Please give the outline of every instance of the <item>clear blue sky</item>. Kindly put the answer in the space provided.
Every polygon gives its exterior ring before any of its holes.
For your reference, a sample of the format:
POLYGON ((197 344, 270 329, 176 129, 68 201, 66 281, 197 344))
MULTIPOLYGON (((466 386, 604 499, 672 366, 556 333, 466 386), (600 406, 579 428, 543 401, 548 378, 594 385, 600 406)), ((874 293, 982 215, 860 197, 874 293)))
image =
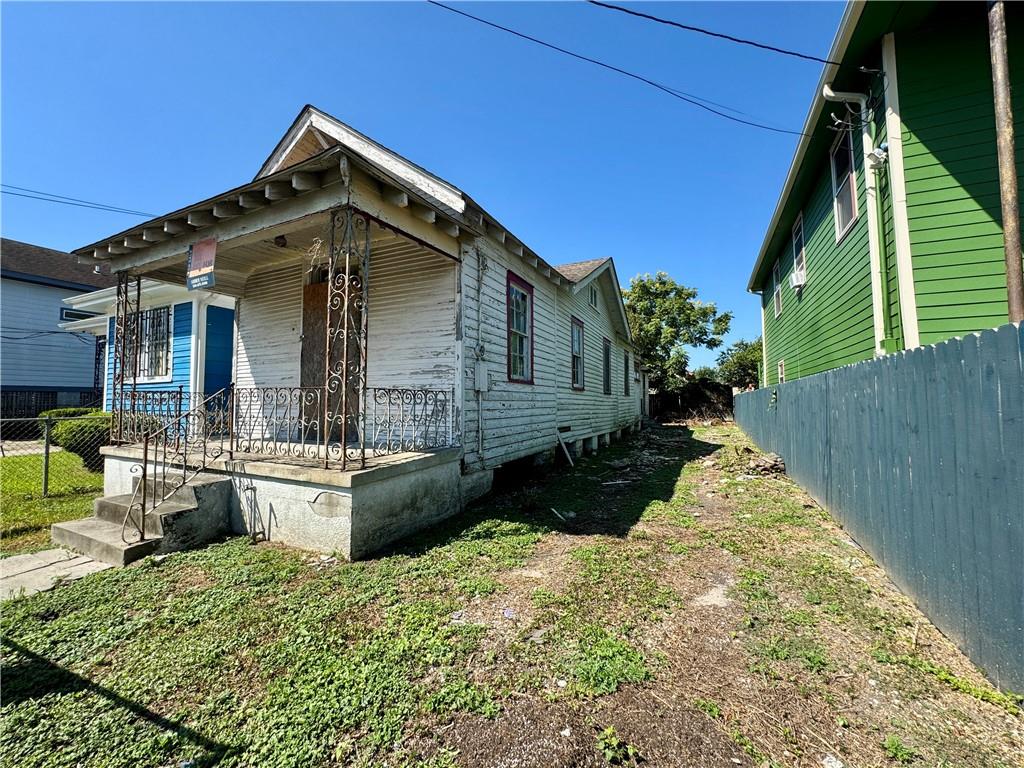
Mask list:
MULTIPOLYGON (((464 189, 542 256, 555 263, 612 255, 623 283, 638 273, 663 270, 736 316, 729 339, 759 335, 759 302, 744 289, 797 139, 730 123, 639 84, 422 3, 2 4, 2 11, 2 176, 5 183, 161 214, 249 180, 305 102, 314 104, 464 189)), ((471 3, 459 8, 742 111, 759 120, 799 131, 822 65, 699 36, 581 3, 471 3)), ((839 3, 646 3, 632 8, 825 57, 844 7, 839 3)), ((76 248, 141 220, 136 217, 2 196, 2 232, 8 237, 62 249, 76 248)), ((712 363, 715 353, 696 351, 690 364, 712 363)))

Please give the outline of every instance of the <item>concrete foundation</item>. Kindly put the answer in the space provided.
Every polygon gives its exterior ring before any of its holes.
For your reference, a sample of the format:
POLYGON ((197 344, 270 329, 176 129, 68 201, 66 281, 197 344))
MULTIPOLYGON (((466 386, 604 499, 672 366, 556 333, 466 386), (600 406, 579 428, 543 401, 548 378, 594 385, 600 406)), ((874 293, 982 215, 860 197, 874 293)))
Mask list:
MULTIPOLYGON (((232 490, 226 502, 232 531, 301 548, 337 554, 351 560, 361 558, 460 511, 466 502, 489 491, 494 474, 489 471, 460 475, 461 449, 449 449, 432 453, 398 455, 381 460, 365 470, 345 471, 241 457, 212 461, 203 473, 230 477, 232 490)), ((107 495, 130 493, 135 476, 129 469, 139 461, 138 448, 106 448, 104 489, 107 495)))

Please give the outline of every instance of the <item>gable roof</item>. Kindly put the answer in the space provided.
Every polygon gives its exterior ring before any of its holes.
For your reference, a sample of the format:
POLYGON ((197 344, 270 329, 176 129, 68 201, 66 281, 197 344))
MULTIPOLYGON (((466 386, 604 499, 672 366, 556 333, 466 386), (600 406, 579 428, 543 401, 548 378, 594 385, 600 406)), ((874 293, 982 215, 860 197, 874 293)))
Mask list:
POLYGON ((72 254, 3 237, 0 241, 0 272, 5 278, 86 291, 113 286, 117 280, 109 274, 96 274, 90 265, 79 264, 77 258, 72 254))
POLYGON ((580 282, 606 262, 610 261, 610 258, 606 257, 564 264, 555 266, 555 269, 568 280, 573 283, 580 282))
POLYGON ((616 307, 618 311, 613 313, 623 337, 632 345, 632 338, 622 296, 622 292, 612 258, 606 257, 559 265, 556 270, 570 282, 570 292, 576 296, 584 287, 605 275, 606 300, 612 305, 616 307))
MULTIPOLYGON (((237 210, 241 194, 257 193, 271 181, 294 182, 294 176, 314 174, 333 183, 339 180, 339 160, 346 169, 349 163, 378 181, 381 186, 405 193, 410 201, 437 212, 428 219, 454 238, 463 233, 491 237, 556 285, 576 292, 580 285, 600 275, 603 264, 611 269, 625 337, 631 339, 610 257, 563 265, 576 279, 570 277, 540 257, 469 196, 453 185, 362 134, 336 118, 310 105, 305 105, 252 181, 207 199, 136 225, 131 228, 75 250, 83 259, 105 261, 125 258, 141 264, 150 248, 171 246, 178 237, 196 238, 211 224, 190 222, 194 214, 203 220, 218 219, 223 215, 246 216, 252 209, 237 210), (322 147, 295 147, 310 135, 322 147), (233 209, 227 214, 216 214, 217 207, 222 205, 233 209), (581 265, 591 263, 595 266, 584 272, 581 265)), ((295 195, 310 193, 304 188, 295 195)))
POLYGON ((332 147, 341 145, 356 152, 414 186, 440 207, 451 213, 462 213, 466 207, 464 196, 460 189, 367 136, 335 117, 307 103, 301 110, 284 135, 264 162, 255 178, 257 180, 288 167, 332 147))

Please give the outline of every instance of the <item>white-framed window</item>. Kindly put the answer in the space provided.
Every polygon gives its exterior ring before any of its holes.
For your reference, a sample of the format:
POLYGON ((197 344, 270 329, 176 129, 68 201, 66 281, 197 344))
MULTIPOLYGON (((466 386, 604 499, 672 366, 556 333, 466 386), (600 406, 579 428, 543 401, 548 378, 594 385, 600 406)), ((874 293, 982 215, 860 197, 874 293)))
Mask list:
POLYGON ((592 307, 596 309, 598 308, 598 288, 594 285, 589 286, 589 302, 592 307))
POLYGON ((129 322, 135 324, 134 328, 129 325, 127 338, 129 342, 127 351, 126 370, 134 373, 137 380, 148 380, 168 378, 171 376, 172 326, 172 313, 170 305, 145 309, 129 317, 129 322))
POLYGON ((806 283, 806 257, 802 213, 797 218, 792 230, 792 239, 794 263, 794 273, 799 284, 806 283))
POLYGON ((585 386, 584 343, 584 323, 576 317, 571 317, 571 385, 574 390, 583 390, 585 386))
POLYGON ((839 242, 851 228, 857 217, 856 179, 854 169, 853 136, 849 127, 840 130, 832 146, 830 157, 834 206, 836 241, 839 242))
POLYGON ((533 384, 533 287, 509 270, 507 278, 507 370, 509 382, 533 384))
POLYGON ((784 359, 780 359, 777 364, 777 371, 778 383, 785 383, 785 364, 784 359))
POLYGON ((773 266, 772 272, 773 290, 774 317, 777 318, 782 314, 782 296, 781 271, 780 262, 777 260, 773 266))
POLYGON ((628 351, 624 351, 623 364, 623 392, 624 396, 630 396, 630 359, 628 351))

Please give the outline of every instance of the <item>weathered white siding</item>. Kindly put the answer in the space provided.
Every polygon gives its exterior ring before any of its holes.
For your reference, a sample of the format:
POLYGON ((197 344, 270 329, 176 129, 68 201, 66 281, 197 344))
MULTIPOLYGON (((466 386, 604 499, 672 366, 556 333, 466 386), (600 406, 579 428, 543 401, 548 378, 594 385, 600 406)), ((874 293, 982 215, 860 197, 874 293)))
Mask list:
POLYGON ((467 466, 494 467, 508 461, 549 449, 556 444, 556 395, 557 361, 553 352, 556 344, 557 288, 537 271, 493 241, 481 238, 472 246, 463 246, 463 314, 465 325, 465 403, 463 411, 463 437, 467 466), (509 270, 534 287, 533 329, 534 333, 533 384, 509 382, 507 374, 506 299, 507 274, 509 270), (479 367, 486 371, 487 391, 477 394, 475 387, 479 367), (477 283, 482 262, 483 268, 478 301, 477 283), (481 418, 483 427, 482 452, 478 429, 481 418))
POLYGON ((291 265, 257 273, 250 277, 246 285, 245 296, 238 300, 236 320, 237 327, 234 383, 239 387, 300 387, 301 333, 304 273, 301 264, 297 263, 291 265))
POLYGON ((623 394, 623 355, 627 348, 624 337, 614 321, 616 290, 608 276, 602 276, 598 310, 589 307, 587 289, 573 297, 565 286, 558 288, 536 270, 492 240, 483 238, 462 247, 463 270, 464 374, 463 442, 467 467, 487 468, 556 447, 559 427, 571 427, 564 439, 574 440, 608 433, 637 422, 640 416, 640 385, 630 377, 630 395, 623 394), (509 269, 534 287, 534 316, 533 385, 507 381, 506 280, 509 269), (571 387, 570 326, 572 314, 585 321, 585 391, 577 392, 571 387), (602 394, 602 338, 612 340, 611 378, 612 395, 602 394), (477 391, 479 368, 486 370, 486 391, 477 391))
POLYGON ((0 382, 5 387, 81 390, 90 389, 94 384, 95 342, 94 338, 83 334, 82 338, 58 328, 63 299, 82 292, 10 279, 1 279, 0 284, 0 325, 6 338, 0 342, 0 382))
POLYGON ((586 285, 575 295, 566 289, 560 292, 558 320, 561 333, 557 338, 558 374, 558 427, 571 427, 571 432, 562 433, 566 441, 607 433, 635 423, 640 415, 640 383, 633 380, 633 355, 630 351, 629 395, 625 394, 623 357, 629 350, 615 317, 619 310, 612 302, 618 301, 610 275, 607 271, 590 284, 598 286, 598 304, 595 309, 589 302, 589 289, 586 285), (571 370, 570 333, 572 316, 584 323, 584 390, 572 389, 571 370), (611 395, 603 394, 603 341, 606 337, 611 341, 611 395))
POLYGON ((370 387, 414 387, 452 389, 456 381, 456 342, 455 309, 457 269, 454 261, 420 248, 372 254, 370 269, 367 362, 367 382, 370 387))

